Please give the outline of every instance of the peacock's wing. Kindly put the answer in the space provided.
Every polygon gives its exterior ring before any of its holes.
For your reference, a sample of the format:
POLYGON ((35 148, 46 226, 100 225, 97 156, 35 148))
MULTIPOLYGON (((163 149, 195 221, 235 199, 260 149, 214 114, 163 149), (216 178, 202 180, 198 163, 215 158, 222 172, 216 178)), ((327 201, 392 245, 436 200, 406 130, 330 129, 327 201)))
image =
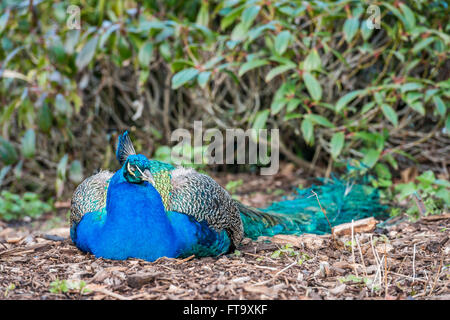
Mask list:
POLYGON ((171 189, 167 210, 180 212, 194 217, 199 222, 206 221, 210 227, 219 232, 225 230, 236 247, 243 238, 243 227, 239 211, 234 200, 231 197, 226 190, 210 177, 204 174, 201 174, 192 169, 187 169, 180 167, 171 172, 171 189))
POLYGON ((175 235, 179 242, 183 243, 182 248, 177 253, 177 257, 182 258, 188 257, 194 254, 196 257, 217 256, 226 253, 231 249, 231 241, 226 230, 217 231, 210 227, 206 221, 204 220, 200 222, 190 215, 172 211, 168 211, 167 216, 171 222, 175 235))
POLYGON ((70 218, 70 225, 71 229, 77 225, 85 214, 89 212, 100 212, 106 205, 106 198, 108 185, 113 173, 105 170, 100 172, 85 179, 76 189, 71 199, 70 218))

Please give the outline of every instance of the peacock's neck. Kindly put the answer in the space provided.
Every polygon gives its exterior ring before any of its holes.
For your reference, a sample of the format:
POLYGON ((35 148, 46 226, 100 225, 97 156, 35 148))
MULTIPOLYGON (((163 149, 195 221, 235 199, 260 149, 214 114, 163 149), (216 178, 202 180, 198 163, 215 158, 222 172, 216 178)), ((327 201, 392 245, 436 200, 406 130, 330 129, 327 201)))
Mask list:
POLYGON ((171 224, 165 212, 161 198, 153 186, 147 182, 140 184, 128 183, 123 177, 122 170, 119 170, 113 177, 109 186, 107 196, 107 215, 106 220, 96 236, 95 245, 96 255, 119 259, 130 257, 142 258, 148 260, 153 260, 161 256, 175 257, 179 246, 171 224))

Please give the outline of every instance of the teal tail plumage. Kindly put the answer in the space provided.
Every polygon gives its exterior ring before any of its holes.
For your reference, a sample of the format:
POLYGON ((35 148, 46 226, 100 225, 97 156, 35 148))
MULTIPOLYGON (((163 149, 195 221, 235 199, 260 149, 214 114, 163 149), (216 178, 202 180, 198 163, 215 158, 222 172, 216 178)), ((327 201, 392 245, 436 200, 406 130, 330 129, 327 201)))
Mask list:
POLYGON ((261 236, 272 236, 276 234, 297 234, 308 233, 323 234, 331 232, 328 222, 320 206, 324 209, 332 227, 344 223, 372 216, 380 216, 384 215, 387 207, 381 204, 378 190, 362 182, 352 182, 348 180, 335 178, 327 180, 325 184, 304 189, 297 189, 295 194, 278 202, 275 202, 265 209, 255 209, 238 203, 244 227, 244 236, 255 239, 261 236))

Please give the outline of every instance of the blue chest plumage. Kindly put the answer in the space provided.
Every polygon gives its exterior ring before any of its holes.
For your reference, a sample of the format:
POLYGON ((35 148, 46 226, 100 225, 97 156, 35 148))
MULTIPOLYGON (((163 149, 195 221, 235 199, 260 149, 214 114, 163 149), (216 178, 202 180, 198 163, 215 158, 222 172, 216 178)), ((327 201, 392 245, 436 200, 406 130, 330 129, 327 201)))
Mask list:
POLYGON ((97 257, 122 260, 131 257, 153 261, 162 256, 171 257, 181 257, 193 254, 199 256, 216 255, 226 252, 231 244, 226 232, 217 232, 213 230, 204 222, 199 222, 187 215, 176 212, 165 212, 160 195, 152 185, 148 183, 134 184, 126 182, 120 169, 112 178, 108 188, 106 208, 100 212, 92 212, 85 215, 77 226, 74 241, 81 250, 92 253, 97 257))

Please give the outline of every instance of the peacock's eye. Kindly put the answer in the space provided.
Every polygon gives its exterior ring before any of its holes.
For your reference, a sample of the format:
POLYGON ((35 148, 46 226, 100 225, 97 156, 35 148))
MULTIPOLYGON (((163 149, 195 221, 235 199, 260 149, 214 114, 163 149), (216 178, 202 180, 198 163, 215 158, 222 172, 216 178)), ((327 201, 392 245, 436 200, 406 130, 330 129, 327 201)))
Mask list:
POLYGON ((131 175, 132 173, 133 175, 136 170, 136 166, 132 165, 131 166, 128 162, 127 169, 129 173, 130 171, 131 175))

